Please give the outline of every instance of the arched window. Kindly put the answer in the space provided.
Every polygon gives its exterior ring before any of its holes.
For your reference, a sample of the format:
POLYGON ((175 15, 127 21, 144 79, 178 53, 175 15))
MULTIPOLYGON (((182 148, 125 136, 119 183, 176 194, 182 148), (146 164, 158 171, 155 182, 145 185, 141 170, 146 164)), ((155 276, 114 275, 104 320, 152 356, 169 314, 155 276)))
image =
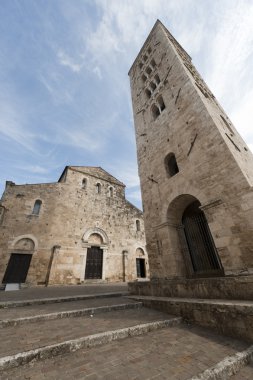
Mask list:
POLYGON ((155 80, 158 85, 160 83, 160 79, 157 73, 154 77, 155 80))
POLYGON ((165 106, 162 96, 160 95, 157 99, 157 101, 159 105, 160 111, 162 112, 165 108, 165 106))
POLYGON ((147 51, 148 54, 150 54, 152 50, 150 46, 147 51))
POLYGON ((160 114, 160 111, 158 107, 156 105, 152 105, 151 110, 154 121, 160 114))
POLYGON ((85 189, 86 189, 87 185, 87 180, 85 177, 82 181, 82 188, 85 189))
POLYGON ((146 71, 147 74, 150 75, 152 71, 152 68, 149 66, 148 66, 145 71, 146 71))
POLYGON ((148 89, 146 89, 145 92, 148 99, 151 97, 151 91, 148 89))
POLYGON ((113 197, 113 187, 109 187, 109 197, 113 197))
POLYGON ((154 90, 155 92, 155 90, 157 86, 154 82, 150 82, 150 86, 153 92, 154 90))
POLYGON ((140 220, 136 220, 136 231, 140 231, 140 220))
POLYGON ((143 59, 145 62, 148 58, 147 55, 144 55, 143 59))
POLYGON ((34 205, 32 213, 34 215, 39 215, 41 206, 42 205, 42 201, 40 200, 36 200, 34 204, 34 205))
POLYGON ((179 172, 179 170, 176 159, 174 153, 170 153, 166 156, 165 161, 165 167, 167 172, 170 178, 171 177, 175 175, 179 172))
POLYGON ((139 64, 139 65, 140 70, 143 66, 143 63, 141 61, 139 64))
POLYGON ((150 63, 153 69, 154 67, 155 69, 156 63, 154 59, 152 59, 150 63))
POLYGON ((102 184, 98 183, 96 185, 96 193, 99 194, 101 193, 101 185, 102 184))
POLYGON ((145 83, 147 79, 146 75, 143 74, 142 77, 142 81, 145 83))

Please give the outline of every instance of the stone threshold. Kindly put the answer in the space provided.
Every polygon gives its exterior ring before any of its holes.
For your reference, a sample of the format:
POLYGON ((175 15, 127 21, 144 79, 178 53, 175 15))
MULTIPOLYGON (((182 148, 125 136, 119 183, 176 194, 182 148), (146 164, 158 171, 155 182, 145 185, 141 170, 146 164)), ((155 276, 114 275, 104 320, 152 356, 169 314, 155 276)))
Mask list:
POLYGON ((125 296, 129 295, 129 292, 116 292, 112 293, 103 293, 97 294, 83 295, 69 296, 63 297, 45 298, 37 299, 33 299, 18 301, 12 301, 0 302, 0 309, 3 308, 10 308, 26 306, 35 305, 36 305, 65 302, 84 300, 100 298, 118 297, 125 296))
POLYGON ((149 322, 150 323, 141 324, 133 326, 127 328, 119 329, 91 335, 43 347, 0 358, 0 369, 1 371, 27 364, 32 361, 42 360, 59 355, 76 351, 83 348, 90 348, 109 343, 116 340, 120 340, 126 338, 145 334, 149 332, 164 328, 172 327, 180 324, 182 320, 180 317, 176 317, 165 320, 149 322))
POLYGON ((67 311, 57 312, 45 314, 41 314, 27 317, 12 319, 0 320, 0 328, 2 328, 21 325, 34 322, 38 322, 43 321, 60 319, 72 317, 78 317, 97 314, 107 312, 120 310, 133 309, 137 309, 142 307, 142 302, 136 302, 134 303, 130 303, 114 305, 88 308, 67 311))
POLYGON ((191 378, 187 380, 223 380, 228 379, 235 374, 239 372, 241 368, 242 368, 248 364, 253 360, 253 345, 247 349, 243 351, 239 352, 232 356, 228 356, 218 363, 212 367, 204 371, 198 375, 191 378))

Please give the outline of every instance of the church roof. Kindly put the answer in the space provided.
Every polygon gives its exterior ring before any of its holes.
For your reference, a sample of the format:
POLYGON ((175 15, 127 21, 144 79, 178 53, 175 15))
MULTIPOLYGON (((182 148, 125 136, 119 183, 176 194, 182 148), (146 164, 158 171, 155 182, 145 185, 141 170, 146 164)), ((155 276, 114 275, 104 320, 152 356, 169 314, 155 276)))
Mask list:
POLYGON ((101 179, 107 181, 111 183, 114 183, 118 185, 126 187, 125 186, 125 184, 120 181, 113 176, 101 167, 85 166, 66 166, 63 172, 60 177, 58 182, 61 182, 61 180, 65 173, 68 169, 75 171, 101 179))

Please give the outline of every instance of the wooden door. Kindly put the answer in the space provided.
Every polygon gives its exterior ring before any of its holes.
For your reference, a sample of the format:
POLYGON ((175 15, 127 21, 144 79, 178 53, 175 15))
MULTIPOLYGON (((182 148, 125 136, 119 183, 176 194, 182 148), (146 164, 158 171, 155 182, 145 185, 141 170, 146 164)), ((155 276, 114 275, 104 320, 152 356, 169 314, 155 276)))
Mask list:
POLYGON ((30 264, 32 256, 32 254, 22 254, 12 253, 2 282, 5 283, 24 283, 26 279, 30 264))
POLYGON ((102 274, 103 254, 103 250, 98 247, 90 247, 92 248, 88 248, 87 253, 86 265, 85 274, 85 279, 102 279, 102 274))

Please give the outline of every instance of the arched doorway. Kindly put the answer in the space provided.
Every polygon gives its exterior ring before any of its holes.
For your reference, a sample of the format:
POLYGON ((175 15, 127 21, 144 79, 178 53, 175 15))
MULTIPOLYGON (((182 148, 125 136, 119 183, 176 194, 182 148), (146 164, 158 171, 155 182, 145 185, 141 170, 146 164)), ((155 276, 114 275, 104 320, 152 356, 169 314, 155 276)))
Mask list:
POLYGON ((22 238, 16 242, 14 247, 14 251, 11 255, 6 269, 4 277, 2 282, 5 284, 12 283, 25 283, 35 246, 33 241, 29 238, 22 238))
POLYGON ((187 206, 182 215, 182 223, 190 257, 194 276, 214 276, 223 275, 224 273, 209 227, 204 212, 200 208, 200 202, 197 199, 187 206))
POLYGON ((136 266, 137 278, 146 278, 146 271, 145 258, 145 254, 142 248, 137 248, 136 251, 136 266))
POLYGON ((86 266, 85 271, 85 279, 102 279, 103 259, 103 249, 100 248, 100 245, 103 244, 103 240, 100 234, 96 233, 94 233, 90 235, 88 239, 88 243, 91 245, 87 250, 86 266))

